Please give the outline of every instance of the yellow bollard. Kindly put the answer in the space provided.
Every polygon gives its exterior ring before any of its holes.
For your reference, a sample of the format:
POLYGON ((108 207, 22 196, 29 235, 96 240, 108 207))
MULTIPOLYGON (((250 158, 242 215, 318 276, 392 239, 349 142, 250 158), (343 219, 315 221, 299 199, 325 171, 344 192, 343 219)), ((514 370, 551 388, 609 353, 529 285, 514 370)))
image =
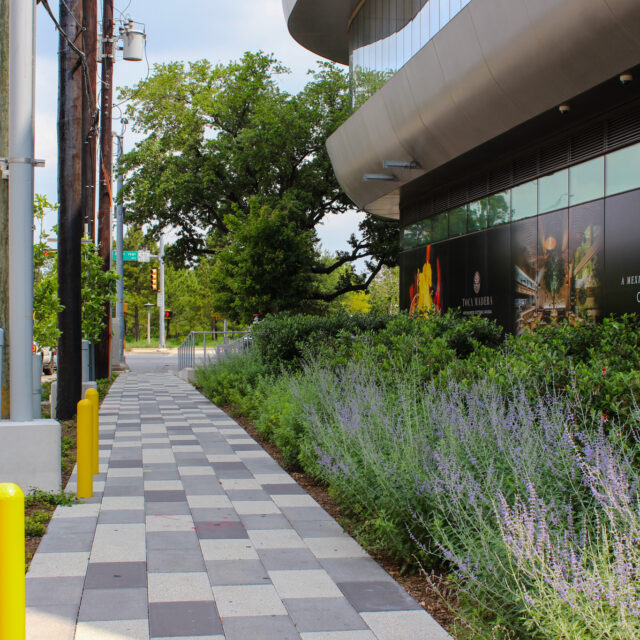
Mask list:
POLYGON ((25 640, 26 633, 25 559, 24 495, 19 486, 11 483, 2 483, 0 487, 0 640, 25 640))
POLYGON ((85 399, 89 400, 92 404, 93 414, 93 437, 92 442, 93 446, 92 463, 93 474, 99 473, 99 395, 97 389, 88 389, 85 394, 85 399))
POLYGON ((90 400, 85 399, 78 402, 77 409, 77 496, 80 498, 93 498, 93 408, 90 400))

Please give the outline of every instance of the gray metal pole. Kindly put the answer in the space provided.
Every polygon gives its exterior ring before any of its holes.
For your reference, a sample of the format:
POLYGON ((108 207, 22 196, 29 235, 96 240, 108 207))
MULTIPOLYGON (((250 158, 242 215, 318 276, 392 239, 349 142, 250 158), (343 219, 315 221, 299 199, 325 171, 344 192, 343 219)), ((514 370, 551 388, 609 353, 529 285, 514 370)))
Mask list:
POLYGON ((146 303, 145 306, 147 310, 147 343, 149 346, 151 342, 150 338, 151 316, 151 307, 154 306, 150 303, 146 303))
POLYGON ((164 262, 164 240, 163 233, 161 233, 159 243, 159 277, 160 285, 159 298, 160 302, 159 307, 159 314, 160 318, 159 325, 159 348, 165 348, 165 328, 164 324, 165 306, 165 285, 164 262))
MULTIPOLYGON (((123 259, 124 207, 119 201, 116 207, 116 271, 118 276, 117 289, 116 316, 118 320, 118 343, 119 363, 123 363, 124 359, 124 278, 123 259)), ((117 136, 117 161, 119 167, 123 151, 123 145, 124 125, 123 123, 122 133, 117 136)), ((121 173, 119 172, 117 183, 117 195, 119 200, 123 187, 123 178, 121 173)))
POLYGON ((10 125, 9 156, 10 181, 9 198, 9 224, 10 232, 9 255, 10 272, 9 277, 10 307, 9 311, 10 349, 11 419, 15 421, 31 421, 33 417, 31 393, 32 389, 33 297, 33 210, 34 188, 34 98, 33 81, 34 59, 33 53, 34 39, 34 0, 10 0, 10 84, 9 121, 10 125))

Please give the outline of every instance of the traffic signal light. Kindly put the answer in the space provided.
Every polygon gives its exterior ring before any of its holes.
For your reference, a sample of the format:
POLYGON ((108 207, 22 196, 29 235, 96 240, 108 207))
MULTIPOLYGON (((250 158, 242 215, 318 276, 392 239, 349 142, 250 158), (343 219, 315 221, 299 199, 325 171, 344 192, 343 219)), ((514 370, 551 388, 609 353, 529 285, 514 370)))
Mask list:
POLYGON ((156 268, 152 268, 151 271, 151 289, 154 291, 158 291, 158 269, 156 268))
POLYGON ((164 316, 165 320, 171 320, 173 314, 171 310, 165 310, 164 316))

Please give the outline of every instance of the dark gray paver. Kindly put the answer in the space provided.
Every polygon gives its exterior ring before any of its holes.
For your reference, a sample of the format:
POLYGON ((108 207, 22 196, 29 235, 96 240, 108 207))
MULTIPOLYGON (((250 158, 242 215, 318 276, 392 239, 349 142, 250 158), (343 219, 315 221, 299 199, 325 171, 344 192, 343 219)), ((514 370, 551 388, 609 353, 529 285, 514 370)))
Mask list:
POLYGON ((150 635, 154 638, 171 637, 210 636, 222 633, 222 625, 215 604, 211 602, 165 602, 161 603, 150 603, 149 608, 149 621, 150 635))
POLYGON ((112 563, 89 563, 85 581, 85 589, 100 588, 98 589, 117 588, 146 588, 147 582, 147 568, 145 562, 114 562, 112 563))

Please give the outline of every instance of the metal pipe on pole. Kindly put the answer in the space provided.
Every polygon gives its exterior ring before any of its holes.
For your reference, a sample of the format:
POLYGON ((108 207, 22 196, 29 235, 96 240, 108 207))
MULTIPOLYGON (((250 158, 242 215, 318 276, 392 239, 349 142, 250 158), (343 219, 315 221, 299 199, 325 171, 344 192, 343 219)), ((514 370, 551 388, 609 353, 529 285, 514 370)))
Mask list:
POLYGON ((160 304, 159 305, 159 315, 160 319, 159 326, 159 348, 165 348, 165 327, 164 323, 165 309, 165 282, 164 259, 164 234, 161 232, 159 243, 159 278, 160 290, 158 296, 160 304))
MULTIPOLYGON (((116 271, 118 276, 117 289, 116 316, 118 320, 118 342, 119 364, 124 363, 124 341, 125 337, 124 316, 124 272, 123 253, 124 231, 124 207, 120 201, 122 195, 123 185, 123 177, 121 172, 119 171, 117 183, 117 195, 118 203, 116 206, 116 271)), ((121 134, 117 135, 117 162, 119 167, 123 153, 123 140, 125 127, 128 122, 123 118, 121 134)))
MULTIPOLYGON (((0 157, 9 157, 9 71, 10 37, 9 10, 10 0, 0 0, 0 157)), ((8 341, 9 315, 9 201, 8 180, 0 176, 0 328, 5 329, 5 336, 8 341)), ((0 361, 0 375, 3 381, 0 387, 0 419, 9 417, 9 398, 10 394, 9 385, 9 350, 4 348, 4 354, 0 361)))
MULTIPOLYGON (((104 0, 103 5, 102 42, 101 114, 100 119, 100 150, 98 164, 99 186, 98 235, 98 250, 103 262, 103 270, 108 271, 111 267, 112 244, 111 235, 111 213, 113 205, 112 190, 113 141, 112 122, 114 46, 113 35, 113 0, 104 0)), ((105 328, 96 347, 96 378, 111 378, 111 357, 110 353, 111 335, 111 304, 106 304, 104 318, 105 328)))
POLYGON ((11 420, 16 421, 31 421, 33 417, 31 395, 32 388, 33 298, 33 210, 34 188, 34 54, 34 40, 35 0, 12 0, 10 8, 9 139, 9 171, 11 182, 9 193, 9 224, 11 235, 9 246, 9 290, 11 303, 9 313, 11 370, 11 420))

